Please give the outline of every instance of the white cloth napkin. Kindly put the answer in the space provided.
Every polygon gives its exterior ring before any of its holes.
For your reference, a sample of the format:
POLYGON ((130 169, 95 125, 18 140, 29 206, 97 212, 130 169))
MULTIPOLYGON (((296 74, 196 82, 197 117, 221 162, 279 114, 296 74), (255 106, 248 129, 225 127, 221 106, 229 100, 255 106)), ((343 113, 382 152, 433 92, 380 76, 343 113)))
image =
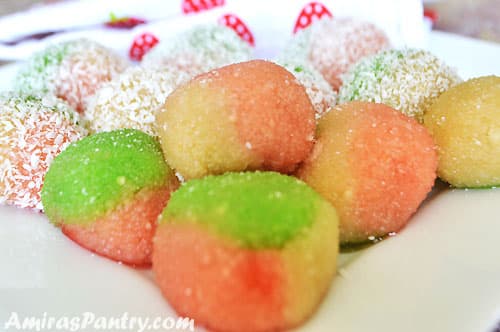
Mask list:
MULTIPOLYGON (((225 0, 224 5, 210 10, 187 14, 182 11, 186 3, 198 5, 215 0, 68 0, 48 5, 37 6, 29 10, 0 18, 0 60, 22 60, 52 43, 83 37, 89 38, 115 49, 124 55, 128 55, 128 51, 135 36, 143 32, 151 32, 161 40, 197 24, 217 22, 222 15, 227 13, 236 14, 249 28, 254 36, 256 44, 256 54, 261 57, 272 57, 292 35, 293 28, 300 12, 311 0, 275 0, 271 1, 225 0), (110 12, 119 17, 137 17, 149 22, 129 30, 105 28, 104 23, 110 20, 110 12), (25 40, 14 45, 7 45, 6 42, 37 33, 64 30, 41 40, 25 40)), ((372 22, 384 29, 395 46, 410 46, 421 47, 425 46, 425 30, 422 17, 422 4, 420 0, 380 0, 376 1, 366 0, 324 0, 320 2, 329 9, 333 16, 355 16, 372 22)))

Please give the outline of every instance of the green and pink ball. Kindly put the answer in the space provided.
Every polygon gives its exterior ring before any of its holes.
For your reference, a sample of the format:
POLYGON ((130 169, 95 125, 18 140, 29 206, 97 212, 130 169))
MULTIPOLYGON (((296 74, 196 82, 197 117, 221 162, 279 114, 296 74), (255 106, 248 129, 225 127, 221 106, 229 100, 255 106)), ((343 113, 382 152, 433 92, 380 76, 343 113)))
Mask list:
POLYGON ((88 137, 71 145, 55 158, 46 175, 41 196, 45 212, 50 221, 61 228, 64 234, 85 248, 111 259, 135 266, 147 266, 151 264, 152 246, 152 239, 155 232, 158 217, 168 201, 171 192, 178 187, 178 181, 173 172, 165 162, 160 146, 154 138, 140 131, 131 129, 125 129, 97 134, 88 137))
POLYGON ((160 219, 154 242, 153 269, 156 280, 167 300, 179 314, 194 318, 200 324, 217 331, 271 331, 291 328, 298 325, 311 315, 325 294, 335 274, 338 249, 338 223, 336 211, 327 201, 299 179, 272 172, 246 172, 211 176, 186 182, 172 196, 160 219))

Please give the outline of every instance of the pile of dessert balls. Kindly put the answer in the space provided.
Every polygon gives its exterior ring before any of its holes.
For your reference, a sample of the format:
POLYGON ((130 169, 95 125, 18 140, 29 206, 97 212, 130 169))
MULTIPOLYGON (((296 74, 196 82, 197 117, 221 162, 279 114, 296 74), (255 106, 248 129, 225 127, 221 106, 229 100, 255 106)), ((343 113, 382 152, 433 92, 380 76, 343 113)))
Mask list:
POLYGON ((323 19, 295 35, 277 59, 270 61, 253 59, 252 50, 232 29, 216 25, 198 26, 156 46, 139 64, 132 65, 109 49, 88 40, 77 40, 51 46, 24 63, 15 79, 13 92, 0 96, 0 202, 43 211, 54 225, 79 245, 98 254, 135 267, 150 267, 165 298, 180 315, 188 316, 209 329, 224 331, 275 331, 297 326, 313 314, 334 278, 339 247, 376 241, 401 231, 433 187, 437 176, 456 188, 492 187, 500 184, 500 77, 481 77, 462 82, 454 70, 426 50, 393 49, 385 33, 370 23, 348 18, 323 19))

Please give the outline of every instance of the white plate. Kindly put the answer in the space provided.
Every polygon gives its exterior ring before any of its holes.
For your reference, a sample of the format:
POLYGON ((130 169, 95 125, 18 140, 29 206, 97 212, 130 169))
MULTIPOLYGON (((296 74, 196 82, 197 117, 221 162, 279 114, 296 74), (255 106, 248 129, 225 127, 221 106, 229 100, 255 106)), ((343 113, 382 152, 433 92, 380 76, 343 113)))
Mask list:
MULTIPOLYGON (((338 275, 320 308, 308 322, 301 327, 299 331, 333 331, 350 332, 383 331, 387 332, 436 331, 490 332, 500 317, 500 190, 455 190, 443 189, 426 202, 403 231, 398 235, 357 253, 342 255, 338 275)), ((149 272, 131 269, 87 252, 63 236, 59 230, 49 224, 43 215, 8 207, 0 207, 0 331, 13 311, 22 319, 27 316, 81 317, 88 311, 98 316, 121 317, 126 311, 130 316, 149 317, 175 317, 173 311, 163 299, 149 272)), ((463 78, 491 74, 500 75, 500 46, 440 33, 432 33, 430 37, 430 50, 458 69, 463 78)), ((7 89, 15 67, 0 69, 0 86, 7 89)))

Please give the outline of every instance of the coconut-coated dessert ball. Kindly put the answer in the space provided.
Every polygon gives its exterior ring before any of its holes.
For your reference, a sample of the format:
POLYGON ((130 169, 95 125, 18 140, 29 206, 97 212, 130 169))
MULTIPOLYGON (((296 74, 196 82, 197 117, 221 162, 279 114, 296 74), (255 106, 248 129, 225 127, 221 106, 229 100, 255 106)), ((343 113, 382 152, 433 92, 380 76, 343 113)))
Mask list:
POLYGON ((387 50, 363 59, 351 68, 344 78, 344 83, 339 92, 339 102, 343 103, 351 101, 362 101, 380 103, 388 105, 422 122, 424 113, 437 98, 440 94, 462 81, 454 70, 428 51, 415 49, 404 49, 402 50, 387 50))
POLYGON ((337 17, 333 18, 324 18, 312 24, 307 28, 298 32, 291 40, 285 48, 283 55, 285 58, 303 60, 309 61, 324 77, 336 92, 342 84, 342 76, 349 68, 363 57, 374 54, 381 50, 386 49, 390 47, 390 42, 384 31, 373 24, 362 20, 345 17, 337 17))
POLYGON ((40 194, 46 172, 55 157, 71 143, 79 140, 87 135, 87 131, 84 127, 79 115, 62 100, 49 96, 42 97, 29 95, 20 95, 8 93, 0 96, 0 202, 24 208, 42 209, 40 194))
POLYGON ((81 113, 85 111, 89 97, 106 82, 110 80, 116 75, 126 69, 128 62, 112 50, 93 41, 85 39, 78 39, 51 45, 38 53, 34 54, 20 69, 13 83, 17 91, 30 94, 48 94, 56 96, 68 102, 69 105, 81 113))
POLYGON ((163 104, 170 93, 180 85, 188 81, 191 77, 184 73, 167 67, 156 68, 150 67, 135 66, 129 68, 109 82, 105 83, 90 100, 85 115, 92 133, 128 128, 138 129, 152 135, 156 135, 155 115, 157 111, 163 104))
POLYGON ((194 27, 177 35, 172 38, 161 41, 158 45, 145 55, 142 64, 147 67, 151 66, 156 67, 167 67, 179 71, 184 72, 192 77, 205 72, 224 66, 231 64, 250 60, 252 56, 252 50, 250 46, 238 36, 234 30, 225 26, 216 24, 207 24, 194 27))

